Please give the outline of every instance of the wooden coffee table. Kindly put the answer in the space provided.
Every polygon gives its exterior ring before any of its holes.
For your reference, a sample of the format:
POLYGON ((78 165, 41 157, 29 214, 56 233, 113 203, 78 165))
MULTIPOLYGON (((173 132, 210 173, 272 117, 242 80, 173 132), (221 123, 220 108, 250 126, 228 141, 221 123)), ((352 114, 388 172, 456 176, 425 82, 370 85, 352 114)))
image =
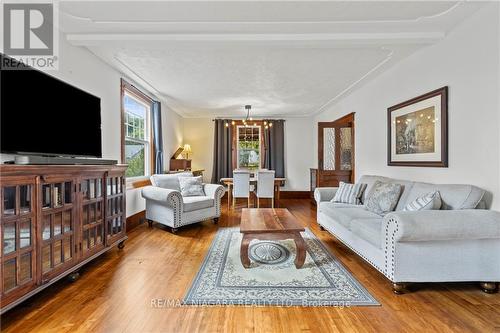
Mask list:
POLYGON ((296 245, 297 253, 295 260, 295 264, 296 268, 301 268, 305 262, 306 256, 306 244, 300 233, 306 230, 286 208, 243 208, 241 216, 241 220, 240 231, 243 235, 240 251, 240 256, 242 264, 246 268, 250 268, 250 260, 248 254, 249 243, 254 239, 265 240, 278 240, 293 239, 296 245))

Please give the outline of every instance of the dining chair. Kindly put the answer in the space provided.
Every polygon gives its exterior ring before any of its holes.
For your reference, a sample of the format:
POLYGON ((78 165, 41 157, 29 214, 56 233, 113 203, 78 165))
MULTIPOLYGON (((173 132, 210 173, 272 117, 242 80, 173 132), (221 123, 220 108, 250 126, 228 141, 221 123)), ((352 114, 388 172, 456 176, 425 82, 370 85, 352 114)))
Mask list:
POLYGON ((247 198, 247 206, 250 207, 250 172, 247 170, 233 170, 233 201, 232 203, 234 209, 236 200, 238 198, 247 198))
POLYGON ((275 170, 259 170, 257 173, 257 186, 256 190, 257 204, 258 209, 260 204, 259 199, 262 198, 268 198, 272 199, 271 204, 274 209, 274 186, 275 170))

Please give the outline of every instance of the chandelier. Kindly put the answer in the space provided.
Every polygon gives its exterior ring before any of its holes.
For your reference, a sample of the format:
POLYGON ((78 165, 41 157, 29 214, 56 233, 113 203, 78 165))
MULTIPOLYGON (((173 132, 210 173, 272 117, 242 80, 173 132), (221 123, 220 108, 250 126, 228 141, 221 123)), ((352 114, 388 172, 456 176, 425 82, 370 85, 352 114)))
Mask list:
MULTIPOLYGON (((252 121, 254 121, 252 117, 251 118, 250 113, 252 106, 250 105, 245 105, 244 107, 246 111, 246 116, 242 121, 243 125, 246 127, 250 126, 252 121)), ((272 122, 270 121, 264 120, 262 123, 266 130, 267 129, 273 126, 272 122)), ((236 121, 232 119, 231 123, 233 126, 236 125, 236 121)), ((252 126, 258 126, 258 122, 254 122, 252 126)), ((224 126, 229 127, 229 123, 227 121, 224 126)))

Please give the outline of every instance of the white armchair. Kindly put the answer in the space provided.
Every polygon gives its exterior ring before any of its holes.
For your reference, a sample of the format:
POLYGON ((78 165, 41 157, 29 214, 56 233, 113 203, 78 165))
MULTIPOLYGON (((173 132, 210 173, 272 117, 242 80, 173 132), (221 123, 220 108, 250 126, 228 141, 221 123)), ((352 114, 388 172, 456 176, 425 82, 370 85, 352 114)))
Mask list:
POLYGON ((181 195, 178 177, 185 177, 194 176, 189 172, 184 173, 172 174, 160 174, 151 176, 151 180, 152 186, 145 187, 142 191, 142 195, 146 200, 146 218, 151 226, 154 221, 168 226, 172 228, 172 232, 175 233, 179 227, 211 219, 217 224, 221 211, 221 199, 224 194, 224 189, 222 185, 208 184, 204 184, 204 188, 205 196, 196 196, 184 197, 181 195))

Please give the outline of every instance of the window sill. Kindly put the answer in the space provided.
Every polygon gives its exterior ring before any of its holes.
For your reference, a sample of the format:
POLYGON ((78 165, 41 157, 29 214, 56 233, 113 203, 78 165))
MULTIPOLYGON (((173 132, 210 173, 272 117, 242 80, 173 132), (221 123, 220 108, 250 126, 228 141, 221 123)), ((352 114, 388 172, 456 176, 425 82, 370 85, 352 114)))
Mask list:
POLYGON ((148 175, 143 177, 136 177, 127 179, 126 185, 126 189, 129 190, 135 189, 151 185, 151 183, 148 175))

